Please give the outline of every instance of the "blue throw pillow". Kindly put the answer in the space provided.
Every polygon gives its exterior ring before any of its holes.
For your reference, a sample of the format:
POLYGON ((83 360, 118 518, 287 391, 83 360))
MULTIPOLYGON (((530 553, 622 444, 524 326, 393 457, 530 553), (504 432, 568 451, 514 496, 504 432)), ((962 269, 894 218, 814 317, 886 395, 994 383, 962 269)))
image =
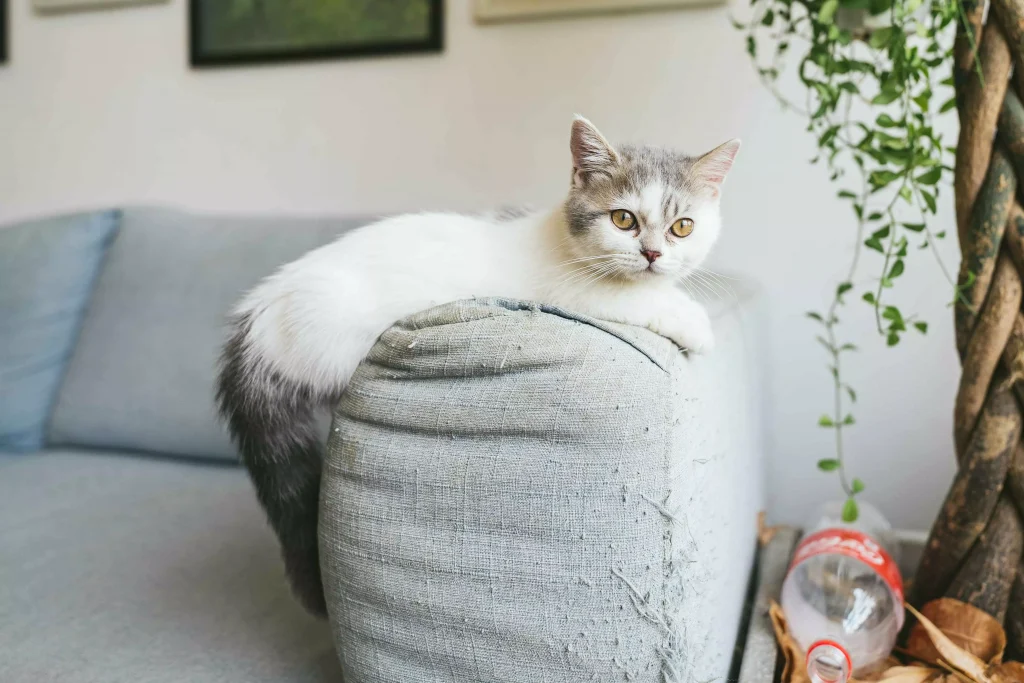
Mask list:
POLYGON ((42 446, 45 426, 105 254, 118 229, 120 212, 108 211, 57 217, 0 228, 0 451, 36 450, 42 446))

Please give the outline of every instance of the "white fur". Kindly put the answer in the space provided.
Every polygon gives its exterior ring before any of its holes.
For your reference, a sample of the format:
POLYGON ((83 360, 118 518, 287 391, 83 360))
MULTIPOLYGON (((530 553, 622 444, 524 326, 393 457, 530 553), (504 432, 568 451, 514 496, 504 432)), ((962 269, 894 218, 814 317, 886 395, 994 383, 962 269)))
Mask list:
MULTIPOLYGON (((609 321, 644 326, 675 341, 678 345, 698 352, 708 350, 714 341, 706 311, 675 286, 678 279, 705 257, 719 231, 717 201, 685 214, 697 223, 693 234, 682 241, 667 234, 669 221, 641 246, 639 236, 615 228, 611 221, 583 236, 570 237, 561 209, 508 221, 444 213, 405 215, 364 226, 282 268, 247 295, 235 311, 252 319, 249 350, 286 378, 320 389, 333 390, 343 387, 380 334, 399 319, 437 304, 474 297, 501 296, 552 304, 609 321), (639 249, 659 250, 664 254, 650 268, 639 249)), ((625 209, 654 214, 668 188, 644 191, 641 197, 622 198, 625 209)))

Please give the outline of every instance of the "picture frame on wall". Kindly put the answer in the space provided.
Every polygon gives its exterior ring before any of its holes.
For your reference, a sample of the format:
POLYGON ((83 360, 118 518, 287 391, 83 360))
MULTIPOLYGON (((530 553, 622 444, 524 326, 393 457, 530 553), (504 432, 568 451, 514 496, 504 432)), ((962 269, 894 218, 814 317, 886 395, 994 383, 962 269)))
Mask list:
POLYGON ((443 0, 189 0, 190 61, 194 67, 208 67, 417 53, 440 52, 443 48, 443 0))
POLYGON ((726 0, 475 0, 474 9, 475 20, 479 23, 487 23, 507 21, 531 20, 587 14, 612 13, 704 6, 725 4, 726 0))
POLYGON ((35 10, 41 13, 49 13, 68 12, 138 5, 157 4, 165 3, 169 0, 32 0, 32 5, 35 10))
POLYGON ((8 58, 7 15, 7 0, 0 0, 0 64, 6 63, 8 58))

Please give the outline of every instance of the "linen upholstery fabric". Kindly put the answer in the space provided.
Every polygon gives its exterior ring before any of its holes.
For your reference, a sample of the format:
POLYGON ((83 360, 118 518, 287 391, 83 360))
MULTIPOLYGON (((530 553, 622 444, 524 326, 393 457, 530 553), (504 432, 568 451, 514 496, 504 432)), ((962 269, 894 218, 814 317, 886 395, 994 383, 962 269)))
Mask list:
POLYGON ((711 357, 688 358, 667 340, 642 329, 611 324, 527 303, 493 299, 451 303, 407 318, 384 333, 353 378, 334 414, 321 497, 321 558, 334 637, 347 680, 356 683, 415 681, 706 681, 727 676, 755 546, 756 513, 762 502, 756 374, 738 307, 717 311, 715 325, 723 346, 711 357))
POLYGON ((341 676, 328 625, 306 614, 288 592, 277 545, 241 468, 218 463, 56 450, 24 456, 0 456, 0 682, 12 683, 339 683, 341 676))
POLYGON ((93 284, 118 226, 117 211, 76 214, 27 222, 0 228, 0 391, 0 451, 35 450, 42 446, 46 423, 93 289, 93 284))
POLYGON ((296 219, 201 216, 161 209, 126 209, 119 237, 110 252, 59 396, 48 433, 52 443, 233 459, 237 457, 223 426, 218 421, 213 403, 215 368, 229 310, 246 291, 279 266, 365 222, 361 219, 296 219))

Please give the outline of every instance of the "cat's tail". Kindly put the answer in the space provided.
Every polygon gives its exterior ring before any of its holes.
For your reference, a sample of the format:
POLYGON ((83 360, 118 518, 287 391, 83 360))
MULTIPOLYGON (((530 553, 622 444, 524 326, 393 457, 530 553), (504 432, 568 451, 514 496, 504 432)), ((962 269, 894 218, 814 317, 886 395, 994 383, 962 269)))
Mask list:
POLYGON ((317 531, 318 503, 322 464, 322 437, 317 427, 316 416, 319 408, 337 401, 337 391, 325 391, 287 377, 276 371, 254 335, 254 324, 261 312, 250 309, 237 312, 230 320, 231 331, 222 353, 217 384, 217 403, 256 490, 257 496, 280 542, 286 571, 294 593, 309 611, 324 617, 326 608, 320 570, 317 531))

